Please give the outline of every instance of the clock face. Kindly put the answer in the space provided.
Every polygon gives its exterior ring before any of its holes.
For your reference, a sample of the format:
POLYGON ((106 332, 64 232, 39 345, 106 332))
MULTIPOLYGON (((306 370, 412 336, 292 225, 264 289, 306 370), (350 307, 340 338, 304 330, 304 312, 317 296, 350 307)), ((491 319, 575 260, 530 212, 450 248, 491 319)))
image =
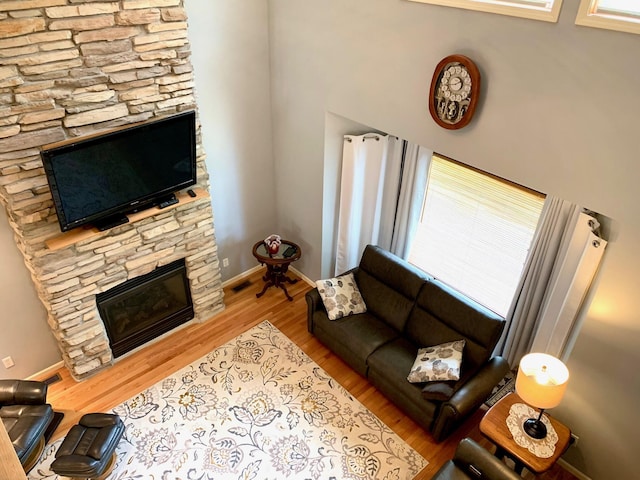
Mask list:
POLYGON ((433 76, 430 92, 429 105, 430 112, 435 121, 444 128, 451 129, 459 129, 468 124, 474 113, 480 86, 480 74, 475 64, 467 57, 460 55, 451 55, 442 60, 437 66, 433 76))

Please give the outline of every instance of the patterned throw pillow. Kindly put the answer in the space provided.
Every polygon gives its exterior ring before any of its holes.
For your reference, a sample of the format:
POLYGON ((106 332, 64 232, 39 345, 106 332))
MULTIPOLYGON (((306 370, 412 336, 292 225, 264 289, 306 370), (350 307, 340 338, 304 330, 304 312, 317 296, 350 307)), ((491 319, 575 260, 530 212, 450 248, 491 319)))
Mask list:
POLYGON ((316 285, 328 314, 329 320, 335 320, 350 315, 366 312, 366 306, 363 300, 352 273, 335 278, 316 281, 316 285))
POLYGON ((411 370, 407 378, 408 382, 415 383, 427 382, 437 380, 459 380, 460 376, 460 368, 465 340, 460 340, 424 348, 418 350, 418 354, 411 370))

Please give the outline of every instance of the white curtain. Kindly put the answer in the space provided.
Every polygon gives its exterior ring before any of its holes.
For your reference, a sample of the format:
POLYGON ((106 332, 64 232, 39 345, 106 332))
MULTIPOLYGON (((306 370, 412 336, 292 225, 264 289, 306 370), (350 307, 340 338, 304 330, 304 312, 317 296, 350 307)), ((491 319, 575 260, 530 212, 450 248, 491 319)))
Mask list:
MULTIPOLYGON (((517 366, 522 356, 531 351, 542 351, 558 356, 557 352, 547 351, 547 347, 540 344, 550 336, 558 335, 556 341, 564 345, 571 332, 571 326, 563 329, 553 327, 552 322, 562 315, 568 320, 561 322, 566 326, 570 317, 572 326, 590 283, 583 280, 590 275, 579 271, 576 243, 570 240, 579 227, 577 221, 582 209, 576 204, 548 195, 541 216, 514 300, 507 315, 507 328, 498 349, 513 367, 517 366), (574 282, 567 275, 571 268, 582 281, 574 282), (538 344, 533 344, 539 334, 538 344), (561 305, 567 308, 563 310, 557 307, 561 305), (579 296, 579 302, 574 301, 579 296)), ((599 239, 601 252, 606 242, 599 239)))
POLYGON ((402 157, 402 141, 392 136, 371 133, 359 136, 347 135, 344 138, 340 194, 335 273, 339 274, 354 267, 358 264, 365 246, 370 243, 379 245, 386 249, 390 248, 398 196, 398 186, 402 157))
POLYGON ((420 221, 428 179, 429 167, 433 151, 422 146, 405 141, 399 196, 390 250, 397 255, 405 259, 409 256, 410 247, 414 237, 417 226, 420 221))
POLYGON ((593 216, 581 211, 574 211, 560 246, 560 261, 554 266, 549 287, 546 293, 536 334, 533 341, 532 351, 544 352, 557 357, 565 356, 565 348, 575 327, 576 320, 586 295, 600 264, 607 242, 598 236, 600 224, 593 216))

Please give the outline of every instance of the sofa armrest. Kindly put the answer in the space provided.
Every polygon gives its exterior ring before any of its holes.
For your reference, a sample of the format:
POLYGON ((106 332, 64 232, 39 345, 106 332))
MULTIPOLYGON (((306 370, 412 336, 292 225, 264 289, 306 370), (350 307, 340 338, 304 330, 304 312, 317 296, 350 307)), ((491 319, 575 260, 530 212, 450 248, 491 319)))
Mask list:
POLYGON ((17 380, 0 380, 0 405, 40 405, 46 403, 47 388, 47 384, 39 381, 17 380))
POLYGON ((494 356, 466 383, 446 402, 442 404, 440 410, 432 428, 432 434, 437 441, 441 441, 466 418, 474 412, 488 397, 493 389, 504 377, 509 370, 508 362, 502 357, 494 356))
POLYGON ((326 311, 320 295, 316 287, 305 294, 305 298, 307 303, 307 325, 309 333, 313 333, 313 316, 316 311, 326 311))

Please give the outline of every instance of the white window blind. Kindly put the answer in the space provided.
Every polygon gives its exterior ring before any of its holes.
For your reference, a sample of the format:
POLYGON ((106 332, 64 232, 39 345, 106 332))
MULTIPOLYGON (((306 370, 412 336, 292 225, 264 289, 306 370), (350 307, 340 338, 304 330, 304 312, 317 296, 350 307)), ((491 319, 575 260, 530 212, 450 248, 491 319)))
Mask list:
POLYGON ((552 22, 557 22, 562 2, 562 0, 409 0, 412 1, 466 9, 527 18, 552 22))
POLYGON ((576 19, 576 24, 586 26, 622 31, 632 33, 640 33, 640 0, 581 0, 576 19))
POLYGON ((441 157, 435 154, 432 159, 421 221, 409 254, 410 262, 502 316, 506 316, 519 280, 544 203, 544 197, 540 194, 441 157))

